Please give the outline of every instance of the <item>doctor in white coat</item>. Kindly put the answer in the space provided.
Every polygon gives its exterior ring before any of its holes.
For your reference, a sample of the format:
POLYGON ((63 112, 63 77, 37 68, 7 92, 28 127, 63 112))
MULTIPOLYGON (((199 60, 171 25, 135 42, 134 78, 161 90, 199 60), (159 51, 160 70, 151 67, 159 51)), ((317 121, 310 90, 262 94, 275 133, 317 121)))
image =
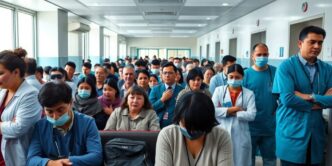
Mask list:
POLYGON ((250 166, 252 158, 251 155, 251 140, 248 121, 254 121, 256 113, 255 98, 254 93, 250 90, 242 87, 242 79, 244 74, 243 69, 240 64, 234 64, 228 68, 227 78, 228 77, 227 85, 217 87, 213 95, 212 100, 214 104, 215 108, 215 114, 216 118, 220 124, 219 126, 224 129, 228 131, 230 135, 232 140, 233 152, 233 160, 234 166, 250 166))

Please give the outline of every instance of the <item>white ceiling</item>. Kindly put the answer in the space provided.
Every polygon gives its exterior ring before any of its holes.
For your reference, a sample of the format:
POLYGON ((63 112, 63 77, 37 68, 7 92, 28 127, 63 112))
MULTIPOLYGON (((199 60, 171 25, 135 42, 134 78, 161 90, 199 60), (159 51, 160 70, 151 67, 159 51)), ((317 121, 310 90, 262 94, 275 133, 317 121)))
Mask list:
MULTIPOLYGON (((110 29, 125 36, 136 37, 155 37, 153 36, 166 37, 170 36, 173 37, 193 37, 201 35, 215 29, 249 13, 276 0, 46 0, 42 2, 48 2, 93 22, 110 29)), ((32 3, 41 4, 38 0, 6 0, 9 1, 20 1, 18 2, 27 1, 32 3)), ((76 16, 68 15, 72 17, 76 16)))

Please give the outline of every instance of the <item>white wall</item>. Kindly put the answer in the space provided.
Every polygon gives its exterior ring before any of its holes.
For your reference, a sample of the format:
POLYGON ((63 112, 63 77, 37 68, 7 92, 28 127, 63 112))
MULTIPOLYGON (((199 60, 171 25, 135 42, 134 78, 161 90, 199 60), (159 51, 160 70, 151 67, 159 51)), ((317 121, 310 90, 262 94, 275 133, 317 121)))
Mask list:
POLYGON ((58 57, 58 22, 57 13, 56 11, 54 12, 38 12, 38 16, 37 14, 38 19, 37 23, 38 33, 38 39, 37 37, 38 45, 38 56, 45 57, 58 57))
POLYGON ((270 4, 232 22, 198 38, 197 49, 199 49, 199 45, 203 46, 203 57, 205 57, 206 49, 206 44, 210 43, 210 55, 214 57, 215 47, 215 41, 221 41, 221 49, 225 50, 222 56, 228 54, 229 40, 231 38, 237 37, 237 57, 241 57, 245 61, 249 61, 250 51, 250 40, 251 34, 261 31, 266 31, 266 43, 269 47, 270 51, 270 60, 281 60, 289 57, 289 42, 298 42, 296 41, 289 41, 290 24, 296 23, 323 16, 323 27, 327 32, 327 36, 325 39, 321 55, 323 60, 330 61, 332 60, 332 6, 331 0, 308 0, 309 7, 306 13, 302 12, 302 3, 305 1, 299 0, 278 0, 270 4), (279 51, 280 47, 284 47, 284 56, 279 58, 279 51), (257 22, 259 19, 259 26, 257 26, 257 22))
POLYGON ((172 37, 129 37, 131 38, 126 38, 127 44, 127 53, 130 54, 130 49, 131 47, 142 48, 180 48, 191 49, 191 56, 194 57, 198 56, 197 49, 196 50, 197 43, 197 39, 195 38, 190 38, 172 37))

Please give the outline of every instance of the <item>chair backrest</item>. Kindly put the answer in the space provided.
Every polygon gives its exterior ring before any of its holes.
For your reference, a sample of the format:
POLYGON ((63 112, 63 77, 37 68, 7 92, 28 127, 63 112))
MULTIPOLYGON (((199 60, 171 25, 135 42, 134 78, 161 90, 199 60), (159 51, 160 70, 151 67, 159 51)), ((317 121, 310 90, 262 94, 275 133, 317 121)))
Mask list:
POLYGON ((148 149, 149 154, 154 164, 155 160, 155 155, 157 138, 159 133, 159 131, 98 131, 100 132, 101 140, 101 142, 104 150, 104 145, 110 140, 114 138, 125 138, 133 140, 144 141, 146 142, 146 145, 148 149))

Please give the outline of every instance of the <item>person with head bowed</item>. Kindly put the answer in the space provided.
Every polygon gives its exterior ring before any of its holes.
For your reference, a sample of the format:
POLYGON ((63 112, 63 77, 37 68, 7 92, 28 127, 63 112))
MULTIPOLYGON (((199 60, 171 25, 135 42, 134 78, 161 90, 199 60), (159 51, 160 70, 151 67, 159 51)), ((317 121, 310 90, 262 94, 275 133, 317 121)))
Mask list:
POLYGON ((200 92, 191 91, 185 94, 180 98, 178 103, 175 108, 175 113, 172 125, 166 127, 161 130, 158 136, 156 148, 156 165, 161 166, 175 165, 198 166, 232 166, 233 159, 232 158, 232 143, 229 134, 223 129, 218 127, 218 123, 215 117, 215 109, 211 100, 208 96, 200 92))
POLYGON ((29 148, 27 166, 68 166, 72 165, 87 166, 93 165, 98 166, 102 164, 103 158, 100 136, 96 125, 93 118, 91 117, 72 110, 72 100, 71 89, 65 82, 49 82, 43 86, 38 95, 38 99, 43 108, 46 116, 35 125, 35 129, 29 148))

